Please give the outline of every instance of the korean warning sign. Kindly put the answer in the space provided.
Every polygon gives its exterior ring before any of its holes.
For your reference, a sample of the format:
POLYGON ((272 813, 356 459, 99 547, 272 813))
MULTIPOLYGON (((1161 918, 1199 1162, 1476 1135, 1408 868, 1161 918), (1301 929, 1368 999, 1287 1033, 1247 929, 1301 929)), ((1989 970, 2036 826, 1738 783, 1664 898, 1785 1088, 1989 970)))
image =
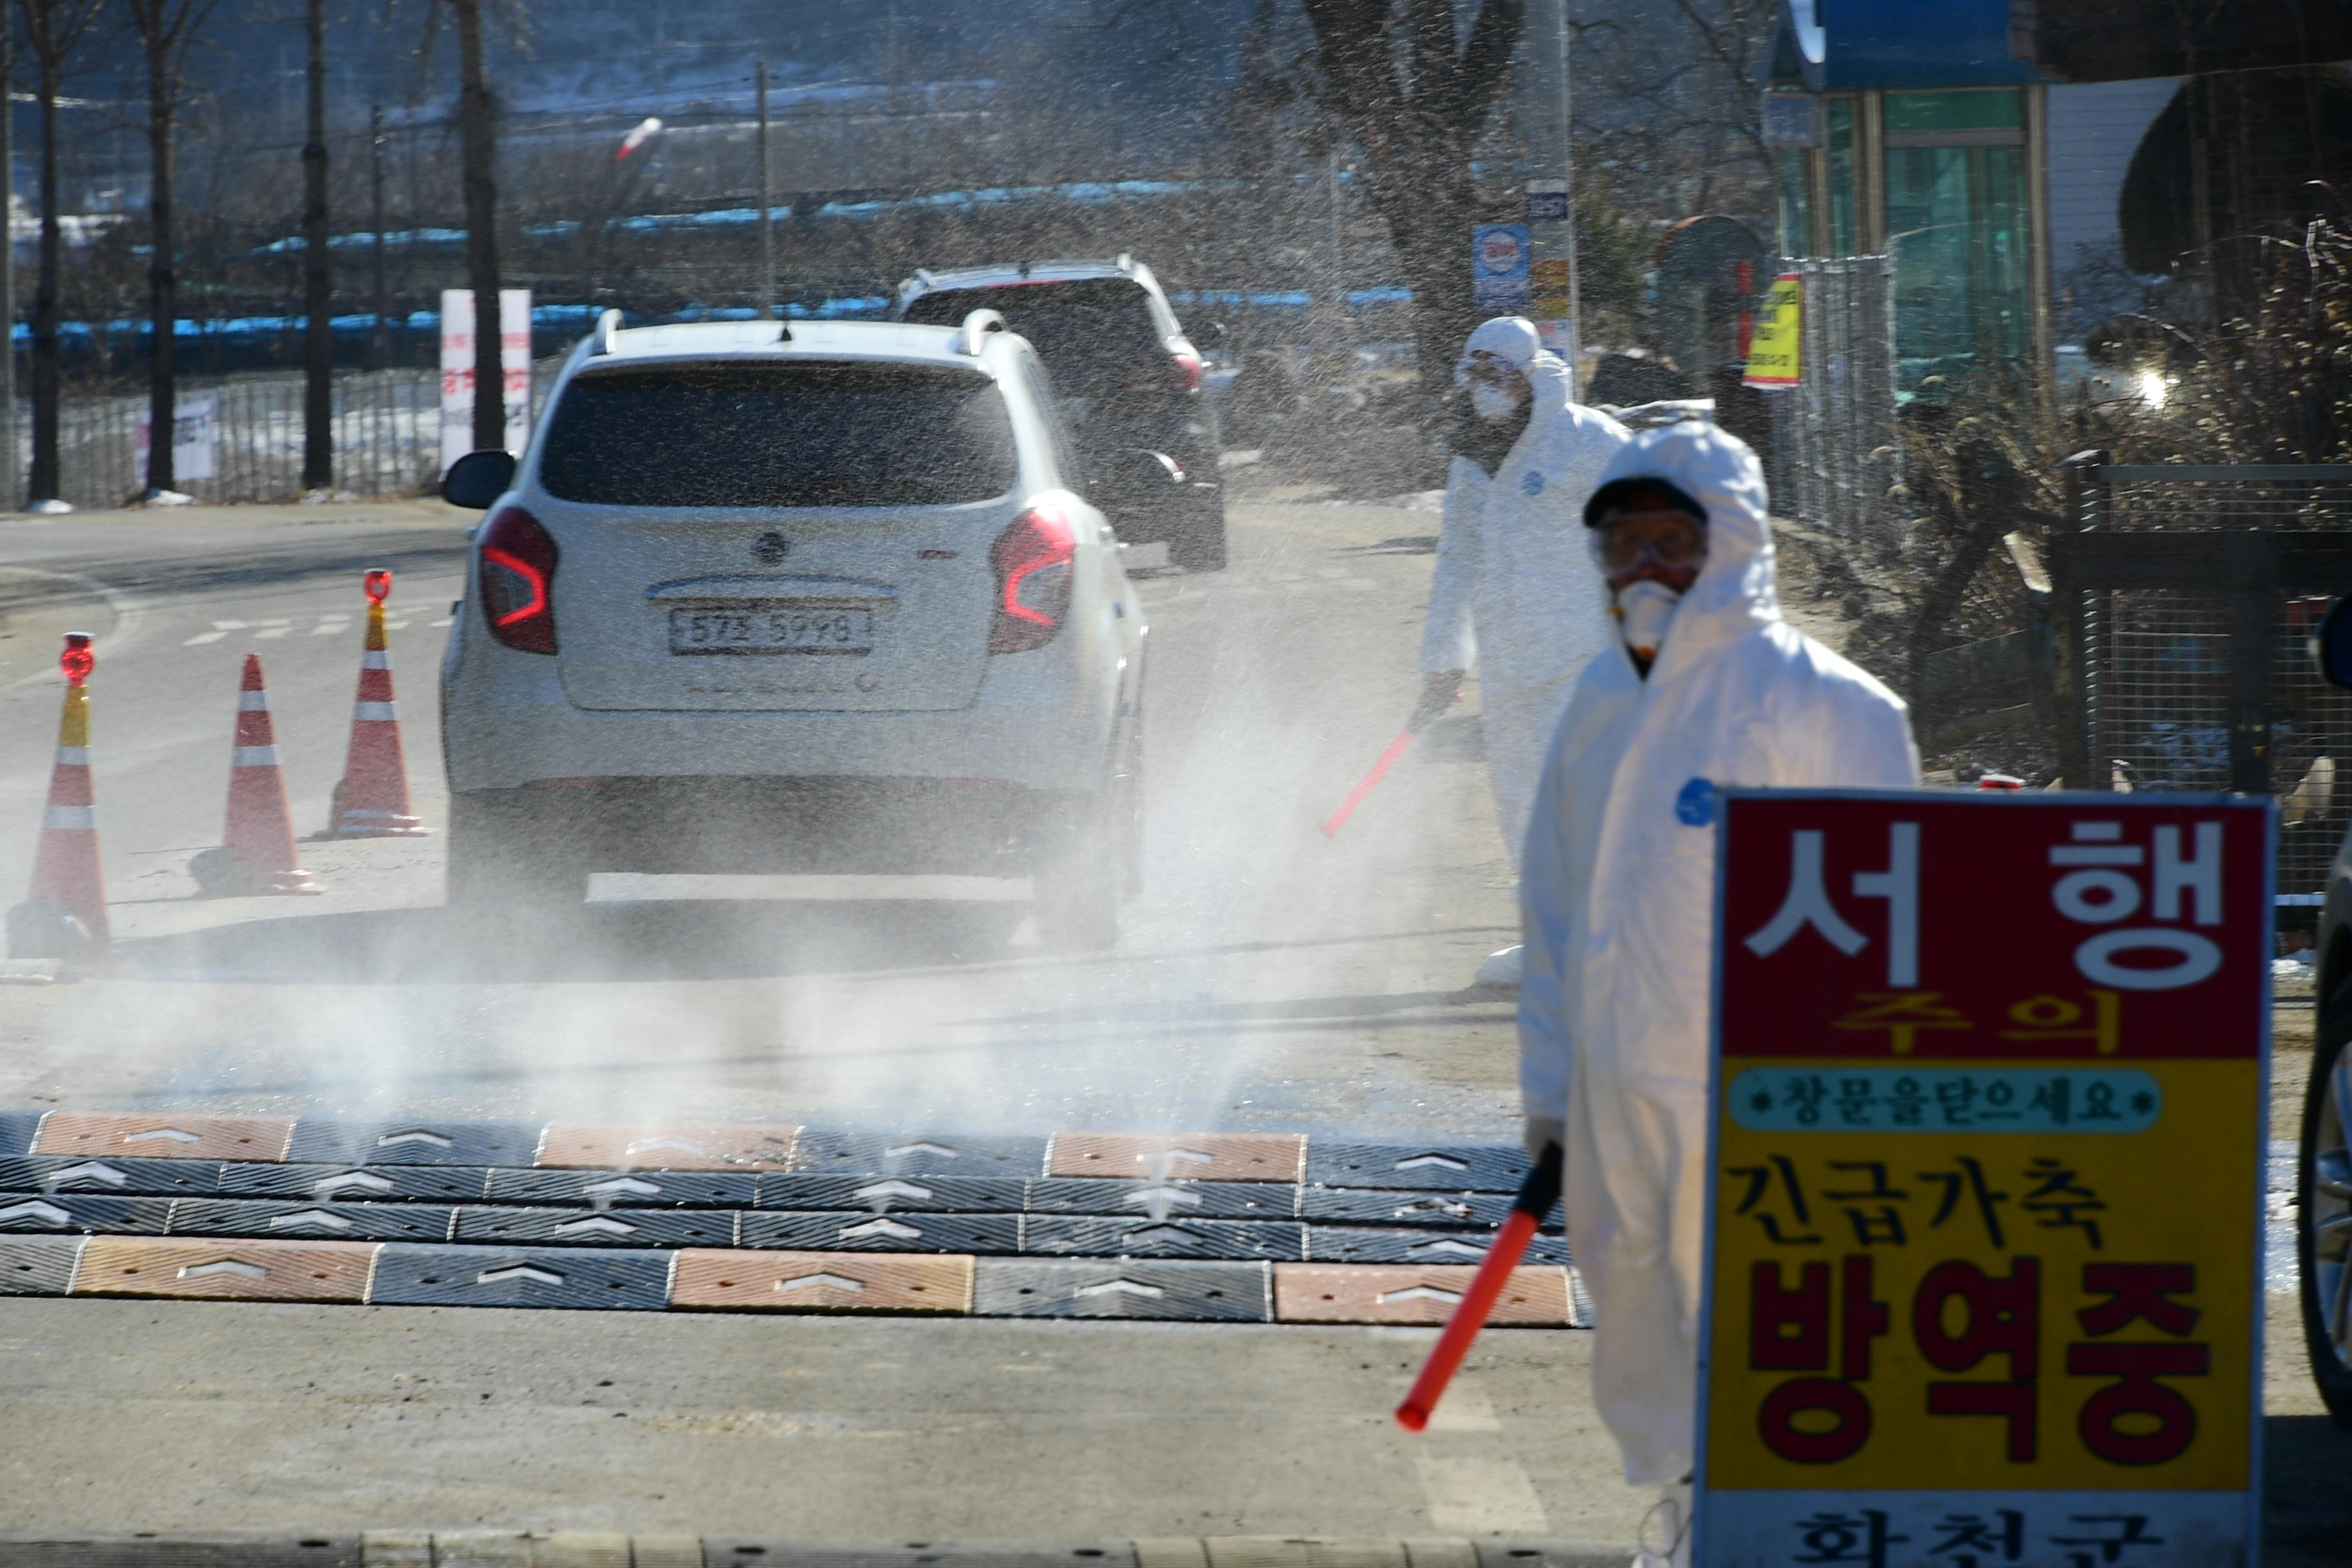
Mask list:
POLYGON ((2186 1568, 2248 1562, 2253 1540, 2272 813, 2269 803, 2181 796, 1964 797, 1736 791, 1727 795, 1719 873, 1714 1111, 1696 1560, 1706 1567, 2186 1568))
POLYGON ((1745 385, 1767 389, 1793 387, 1801 384, 1803 297, 1802 275, 1798 273, 1778 274, 1769 287, 1753 329, 1743 379, 1745 385))

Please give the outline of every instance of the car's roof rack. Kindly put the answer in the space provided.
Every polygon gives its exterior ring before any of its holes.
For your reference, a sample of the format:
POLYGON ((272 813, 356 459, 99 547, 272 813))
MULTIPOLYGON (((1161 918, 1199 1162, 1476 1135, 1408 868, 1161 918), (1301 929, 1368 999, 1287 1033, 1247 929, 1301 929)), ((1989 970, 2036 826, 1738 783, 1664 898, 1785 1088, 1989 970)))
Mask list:
POLYGON ((622 312, 616 308, 608 308, 600 314, 593 337, 592 355, 608 355, 614 352, 616 335, 623 328, 622 312))
POLYGON ((957 346, 960 353, 975 358, 981 353, 985 335, 991 332, 1003 332, 1009 330, 1002 314, 994 310, 982 308, 972 310, 964 319, 957 346))

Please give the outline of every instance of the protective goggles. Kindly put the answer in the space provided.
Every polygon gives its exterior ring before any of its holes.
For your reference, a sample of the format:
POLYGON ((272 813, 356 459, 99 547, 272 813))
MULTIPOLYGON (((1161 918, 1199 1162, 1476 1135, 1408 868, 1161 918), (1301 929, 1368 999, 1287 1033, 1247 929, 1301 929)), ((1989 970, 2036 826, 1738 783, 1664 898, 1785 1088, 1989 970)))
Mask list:
POLYGON ((1620 513, 1590 531, 1590 543, 1595 562, 1606 576, 1617 579, 1649 563, 1672 571, 1702 565, 1707 552, 1704 524, 1680 510, 1660 509, 1652 510, 1620 513))

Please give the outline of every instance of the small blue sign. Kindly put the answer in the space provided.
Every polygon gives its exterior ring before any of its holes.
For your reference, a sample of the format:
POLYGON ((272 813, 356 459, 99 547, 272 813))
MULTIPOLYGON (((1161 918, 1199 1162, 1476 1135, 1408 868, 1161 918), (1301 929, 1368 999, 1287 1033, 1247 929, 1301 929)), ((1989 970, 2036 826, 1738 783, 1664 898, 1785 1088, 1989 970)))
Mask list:
POLYGON ((1530 250, 1528 230, 1525 224, 1477 225, 1473 231, 1474 297, 1478 309, 1497 313, 1524 313, 1530 306, 1530 250))

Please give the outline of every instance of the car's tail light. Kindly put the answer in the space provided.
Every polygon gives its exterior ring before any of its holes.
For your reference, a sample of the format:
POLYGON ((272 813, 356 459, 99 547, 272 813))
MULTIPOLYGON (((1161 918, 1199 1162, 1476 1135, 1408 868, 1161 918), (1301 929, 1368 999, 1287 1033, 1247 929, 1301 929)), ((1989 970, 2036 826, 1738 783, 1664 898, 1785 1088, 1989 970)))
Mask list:
POLYGON ((511 505, 496 513, 478 536, 480 599, 490 631, 500 642, 518 650, 551 655, 559 651, 551 594, 559 554, 555 542, 528 511, 511 505))
POLYGON ((1185 392, 1196 391, 1200 385, 1202 373, 1202 361, 1196 353, 1187 351, 1181 351, 1172 353, 1171 357, 1178 380, 1185 392))
POLYGON ((1075 529, 1066 516, 1051 506, 1037 506, 1023 513, 996 541, 992 552, 998 593, 989 642, 990 653, 1010 653, 1035 648, 1050 641, 1062 626, 1070 604, 1075 556, 1075 529))

